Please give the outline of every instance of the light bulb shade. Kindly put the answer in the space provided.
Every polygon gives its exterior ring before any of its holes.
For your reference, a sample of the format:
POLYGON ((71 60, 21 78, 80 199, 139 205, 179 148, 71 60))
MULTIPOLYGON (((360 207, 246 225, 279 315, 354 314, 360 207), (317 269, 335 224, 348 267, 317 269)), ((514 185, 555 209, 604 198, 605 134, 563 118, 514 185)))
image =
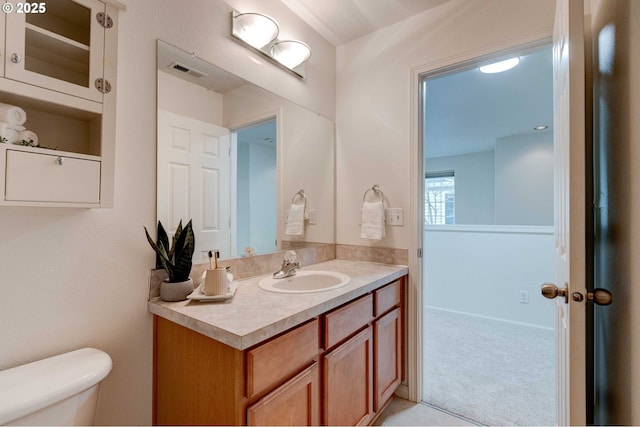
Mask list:
POLYGON ((509 70, 513 68, 519 64, 520 59, 516 57, 490 64, 480 67, 480 71, 486 74, 498 73, 509 70))
POLYGON ((257 49, 262 49, 278 37, 279 29, 277 23, 271 18, 265 15, 257 13, 241 13, 233 16, 233 20, 232 31, 233 35, 237 37, 253 47, 257 49))
POLYGON ((270 53, 274 59, 288 68, 291 69, 295 68, 307 61, 311 55, 311 51, 308 45, 302 42, 293 40, 277 40, 271 47, 270 53))

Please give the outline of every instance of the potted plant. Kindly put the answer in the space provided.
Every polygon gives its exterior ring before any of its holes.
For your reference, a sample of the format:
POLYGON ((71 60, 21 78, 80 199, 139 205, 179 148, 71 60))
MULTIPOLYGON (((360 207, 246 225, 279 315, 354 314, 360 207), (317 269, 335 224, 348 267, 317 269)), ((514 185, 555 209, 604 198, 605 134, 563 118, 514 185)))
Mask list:
POLYGON ((185 299, 193 290, 193 281, 189 276, 192 265, 192 259, 195 247, 195 241, 191 219, 183 229, 181 220, 178 226, 173 237, 171 246, 169 246, 169 239, 165 230, 160 221, 158 221, 158 239, 155 243, 145 227, 146 236, 149 243, 156 253, 156 268, 164 268, 168 275, 168 279, 161 284, 160 291, 161 300, 170 301, 180 301, 185 299))

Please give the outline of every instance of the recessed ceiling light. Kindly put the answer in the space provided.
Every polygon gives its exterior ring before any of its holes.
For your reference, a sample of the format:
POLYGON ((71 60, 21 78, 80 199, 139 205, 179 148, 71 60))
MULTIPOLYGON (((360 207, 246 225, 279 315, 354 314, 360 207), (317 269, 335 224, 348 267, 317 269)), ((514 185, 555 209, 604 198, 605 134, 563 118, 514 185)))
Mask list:
POLYGON ((544 125, 540 125, 542 126, 537 126, 533 128, 533 129, 537 131, 544 130, 548 128, 548 126, 544 125))
POLYGON ((490 74, 503 72, 513 68, 519 64, 520 59, 516 57, 483 66, 479 68, 481 72, 490 74))

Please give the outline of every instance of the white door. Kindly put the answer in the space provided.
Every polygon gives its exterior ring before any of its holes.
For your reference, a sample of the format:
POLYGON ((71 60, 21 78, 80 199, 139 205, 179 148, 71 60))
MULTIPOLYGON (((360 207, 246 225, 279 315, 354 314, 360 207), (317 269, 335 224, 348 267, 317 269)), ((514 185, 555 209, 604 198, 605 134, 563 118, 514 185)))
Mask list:
POLYGON ((222 257, 229 257, 231 253, 230 213, 231 209, 230 196, 230 159, 229 154, 230 134, 228 129, 159 109, 158 114, 158 170, 157 174, 158 220, 162 222, 169 233, 174 231, 181 218, 184 225, 191 218, 195 236, 194 261, 206 260, 208 250, 219 250, 222 257))
POLYGON ((585 71, 583 19, 584 19, 583 0, 557 0, 553 44, 554 114, 555 179, 555 244, 556 284, 560 291, 549 294, 549 287, 545 296, 551 297, 557 294, 556 334, 557 380, 557 413, 559 425, 586 425, 585 303, 577 294, 574 301, 574 293, 586 295, 585 224, 585 71))

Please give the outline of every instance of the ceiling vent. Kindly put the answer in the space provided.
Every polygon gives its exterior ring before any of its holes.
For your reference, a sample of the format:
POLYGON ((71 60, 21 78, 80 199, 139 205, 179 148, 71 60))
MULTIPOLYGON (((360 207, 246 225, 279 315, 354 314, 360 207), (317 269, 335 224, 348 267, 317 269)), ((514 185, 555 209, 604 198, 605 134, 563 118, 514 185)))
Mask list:
POLYGON ((197 70, 188 67, 183 64, 176 62, 171 63, 168 68, 170 68, 192 76, 196 78, 200 78, 207 75, 207 74, 197 70))

